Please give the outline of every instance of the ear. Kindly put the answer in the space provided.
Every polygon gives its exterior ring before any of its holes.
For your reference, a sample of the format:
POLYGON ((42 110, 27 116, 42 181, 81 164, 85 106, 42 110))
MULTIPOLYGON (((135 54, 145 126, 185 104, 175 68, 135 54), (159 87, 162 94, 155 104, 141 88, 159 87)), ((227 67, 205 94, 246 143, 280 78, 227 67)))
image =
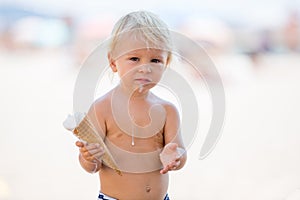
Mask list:
POLYGON ((166 65, 167 67, 170 63, 172 59, 172 54, 170 53, 168 53, 168 56, 166 61, 166 65))
POLYGON ((165 71, 170 64, 171 60, 171 56, 169 54, 164 64, 163 72, 164 71, 165 71))
POLYGON ((111 68, 113 72, 117 72, 117 68, 115 62, 115 61, 112 57, 111 53, 109 51, 108 55, 107 55, 110 67, 111 68))

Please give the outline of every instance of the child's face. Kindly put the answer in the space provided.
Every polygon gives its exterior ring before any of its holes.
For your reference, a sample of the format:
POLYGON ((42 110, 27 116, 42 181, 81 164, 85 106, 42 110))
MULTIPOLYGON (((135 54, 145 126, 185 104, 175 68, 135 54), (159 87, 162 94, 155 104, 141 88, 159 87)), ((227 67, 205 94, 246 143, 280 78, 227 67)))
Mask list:
POLYGON ((167 64, 168 52, 159 49, 149 48, 143 48, 128 52, 111 62, 111 66, 113 71, 117 71, 121 79, 121 83, 127 88, 132 90, 143 87, 145 89, 149 89, 156 85, 160 80, 167 64))

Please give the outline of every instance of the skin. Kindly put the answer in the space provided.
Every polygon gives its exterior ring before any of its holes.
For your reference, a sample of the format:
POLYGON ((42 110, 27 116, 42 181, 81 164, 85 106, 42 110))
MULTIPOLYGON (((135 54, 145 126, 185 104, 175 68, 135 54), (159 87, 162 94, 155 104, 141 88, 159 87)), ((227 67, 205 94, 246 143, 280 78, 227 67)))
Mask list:
MULTIPOLYGON (((129 152, 138 153, 146 153, 162 149, 161 153, 157 157, 164 167, 149 172, 139 173, 122 172, 122 176, 117 175, 114 170, 101 163, 101 157, 104 152, 102 148, 95 144, 87 144, 77 141, 76 144, 80 150, 79 160, 81 165, 86 171, 91 172, 99 171, 101 186, 100 191, 109 196, 122 200, 138 200, 142 199, 156 200, 163 199, 167 192, 169 179, 168 172, 182 168, 186 161, 186 153, 180 154, 179 150, 184 148, 179 129, 180 123, 178 112, 175 106, 151 93, 149 90, 157 84, 161 78, 168 63, 168 54, 162 50, 141 48, 130 52, 115 59, 113 58, 112 53, 108 55, 112 71, 118 73, 121 79, 120 84, 114 89, 96 101, 91 108, 88 114, 103 139, 108 140, 115 145, 129 152), (119 90, 121 95, 129 98, 129 114, 138 126, 144 127, 151 123, 156 123, 148 114, 149 109, 156 104, 162 105, 166 113, 165 122, 161 130, 157 133, 150 137, 142 138, 134 138, 134 146, 131 145, 132 138, 129 134, 124 132, 115 122, 111 105, 113 92, 119 90)), ((142 165, 142 162, 132 163, 135 165, 142 165)), ((126 160, 130 163, 130 156, 126 160)), ((118 103, 125 105, 123 101, 118 103)))

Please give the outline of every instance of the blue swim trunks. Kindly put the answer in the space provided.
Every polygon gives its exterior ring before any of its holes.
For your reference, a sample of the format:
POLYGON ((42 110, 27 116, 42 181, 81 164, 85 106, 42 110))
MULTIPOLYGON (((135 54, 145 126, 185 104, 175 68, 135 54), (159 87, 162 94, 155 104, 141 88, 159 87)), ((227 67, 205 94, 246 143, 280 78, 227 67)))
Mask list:
POLYGON ((165 200, 170 200, 170 199, 168 195, 167 193, 164 199, 165 200))
POLYGON ((100 192, 98 196, 98 200, 118 200, 116 199, 106 195, 101 192, 100 192))
MULTIPOLYGON (((98 200, 118 200, 116 199, 106 195, 101 192, 100 192, 98 196, 98 200)), ((165 200, 170 200, 168 195, 167 193, 164 199, 165 200)))

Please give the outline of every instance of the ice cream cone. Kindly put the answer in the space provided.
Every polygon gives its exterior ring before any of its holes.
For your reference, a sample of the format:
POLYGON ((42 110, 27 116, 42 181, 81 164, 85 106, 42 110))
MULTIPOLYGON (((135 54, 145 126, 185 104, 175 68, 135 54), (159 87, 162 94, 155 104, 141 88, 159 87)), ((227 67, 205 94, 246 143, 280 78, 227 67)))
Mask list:
POLYGON ((72 131, 76 137, 88 143, 98 143, 103 148, 105 152, 103 156, 102 155, 102 160, 105 165, 113 169, 120 175, 122 175, 122 174, 115 161, 112 156, 103 140, 98 133, 96 129, 92 123, 87 116, 85 116, 78 125, 73 130, 69 127, 67 128, 66 125, 66 121, 70 119, 68 119, 64 122, 64 126, 68 129, 72 131))

